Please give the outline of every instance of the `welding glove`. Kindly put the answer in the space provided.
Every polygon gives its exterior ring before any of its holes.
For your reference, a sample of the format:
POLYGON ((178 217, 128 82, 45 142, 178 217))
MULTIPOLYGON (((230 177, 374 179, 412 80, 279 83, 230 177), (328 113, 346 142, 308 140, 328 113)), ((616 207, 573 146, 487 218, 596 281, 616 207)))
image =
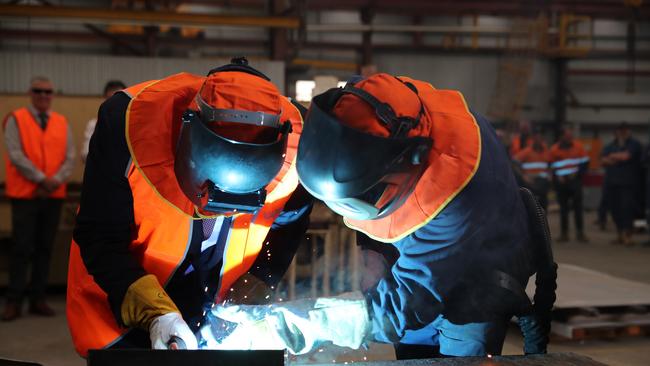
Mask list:
POLYGON ((353 297, 348 294, 338 297, 301 300, 265 305, 218 306, 213 309, 207 326, 200 330, 202 337, 206 342, 207 348, 222 349, 285 349, 294 354, 303 354, 311 351, 323 343, 329 341, 336 345, 355 349, 360 347, 365 339, 370 327, 369 315, 365 299, 360 293, 355 293, 353 297))
POLYGON ((128 327, 137 327, 149 331, 151 342, 153 349, 168 349, 168 343, 173 336, 180 338, 185 344, 186 349, 197 349, 197 339, 182 317, 179 310, 160 284, 155 276, 150 274, 140 278, 129 286, 121 305, 121 315, 123 323, 128 327))

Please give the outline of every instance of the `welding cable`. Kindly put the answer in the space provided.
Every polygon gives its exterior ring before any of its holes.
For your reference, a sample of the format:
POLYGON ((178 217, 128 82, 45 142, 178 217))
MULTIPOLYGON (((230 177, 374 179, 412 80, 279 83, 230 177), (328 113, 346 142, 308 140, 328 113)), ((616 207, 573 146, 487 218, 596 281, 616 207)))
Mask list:
POLYGON ((522 198, 529 216, 532 238, 534 246, 533 254, 535 259, 536 270, 535 293, 533 297, 533 303, 525 314, 519 315, 518 322, 524 338, 524 354, 546 354, 552 317, 551 312, 556 299, 557 277, 557 265, 554 261, 551 245, 551 237, 545 211, 527 188, 520 188, 522 198))

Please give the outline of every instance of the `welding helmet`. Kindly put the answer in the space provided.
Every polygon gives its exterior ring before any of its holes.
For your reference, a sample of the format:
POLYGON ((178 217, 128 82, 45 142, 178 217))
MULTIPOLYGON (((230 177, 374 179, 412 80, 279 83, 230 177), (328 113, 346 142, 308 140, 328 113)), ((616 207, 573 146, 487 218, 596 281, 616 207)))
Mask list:
POLYGON ((420 122, 424 113, 424 108, 413 85, 386 74, 379 74, 364 80, 351 80, 342 88, 335 88, 313 98, 300 139, 297 158, 297 169, 301 183, 312 194, 323 201, 334 211, 345 217, 358 220, 370 220, 387 216, 401 206, 414 189, 425 168, 432 142, 431 138, 418 135, 420 122))
POLYGON ((263 206, 266 198, 266 187, 279 172, 283 164, 291 125, 289 121, 282 121, 278 91, 264 74, 248 66, 246 59, 233 59, 231 64, 212 70, 195 99, 197 110, 188 110, 183 114, 174 167, 178 182, 185 195, 201 210, 217 213, 255 212, 263 206), (224 77, 219 73, 233 73, 224 77))

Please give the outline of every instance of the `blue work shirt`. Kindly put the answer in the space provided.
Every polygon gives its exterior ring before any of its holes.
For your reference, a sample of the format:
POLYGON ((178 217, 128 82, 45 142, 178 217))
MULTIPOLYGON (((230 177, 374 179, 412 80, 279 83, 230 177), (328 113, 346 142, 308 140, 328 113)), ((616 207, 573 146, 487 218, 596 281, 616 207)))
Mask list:
POLYGON ((366 294, 371 308, 374 338, 380 342, 441 345, 441 353, 451 355, 477 355, 486 353, 486 340, 496 323, 505 323, 509 317, 508 308, 512 303, 498 286, 483 281, 491 271, 498 270, 510 274, 525 288, 528 279, 533 273, 531 242, 528 217, 509 160, 492 127, 486 119, 474 114, 480 129, 482 149, 479 166, 476 173, 467 186, 434 218, 422 227, 403 239, 391 244, 398 250, 399 256, 388 275, 366 294), (461 338, 473 338, 468 343, 461 338))
POLYGON ((632 138, 627 138, 623 145, 619 145, 616 139, 609 144, 603 149, 602 156, 605 157, 610 154, 620 152, 627 152, 631 155, 629 160, 617 162, 611 165, 605 166, 606 177, 605 178, 605 184, 608 186, 622 186, 635 187, 640 185, 641 181, 641 168, 642 146, 638 141, 632 138))

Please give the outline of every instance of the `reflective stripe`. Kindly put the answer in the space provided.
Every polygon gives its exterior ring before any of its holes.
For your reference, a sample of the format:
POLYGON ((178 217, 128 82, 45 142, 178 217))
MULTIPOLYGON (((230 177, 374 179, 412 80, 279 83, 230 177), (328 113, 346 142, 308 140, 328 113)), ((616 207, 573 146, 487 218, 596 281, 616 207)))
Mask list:
POLYGON ((541 172, 537 174, 534 174, 535 177, 547 178, 549 177, 548 173, 544 172, 541 172))
POLYGON ((571 165, 577 165, 588 162, 589 161, 589 157, 582 157, 580 158, 566 159, 554 162, 551 165, 552 168, 560 168, 571 165))
POLYGON ((525 169, 544 169, 548 168, 548 163, 546 162, 527 162, 522 164, 522 168, 525 169))
POLYGON ((569 175, 575 173, 576 173, 580 170, 579 169, 578 167, 573 167, 569 168, 559 169, 555 171, 555 175, 558 176, 562 176, 569 175))

